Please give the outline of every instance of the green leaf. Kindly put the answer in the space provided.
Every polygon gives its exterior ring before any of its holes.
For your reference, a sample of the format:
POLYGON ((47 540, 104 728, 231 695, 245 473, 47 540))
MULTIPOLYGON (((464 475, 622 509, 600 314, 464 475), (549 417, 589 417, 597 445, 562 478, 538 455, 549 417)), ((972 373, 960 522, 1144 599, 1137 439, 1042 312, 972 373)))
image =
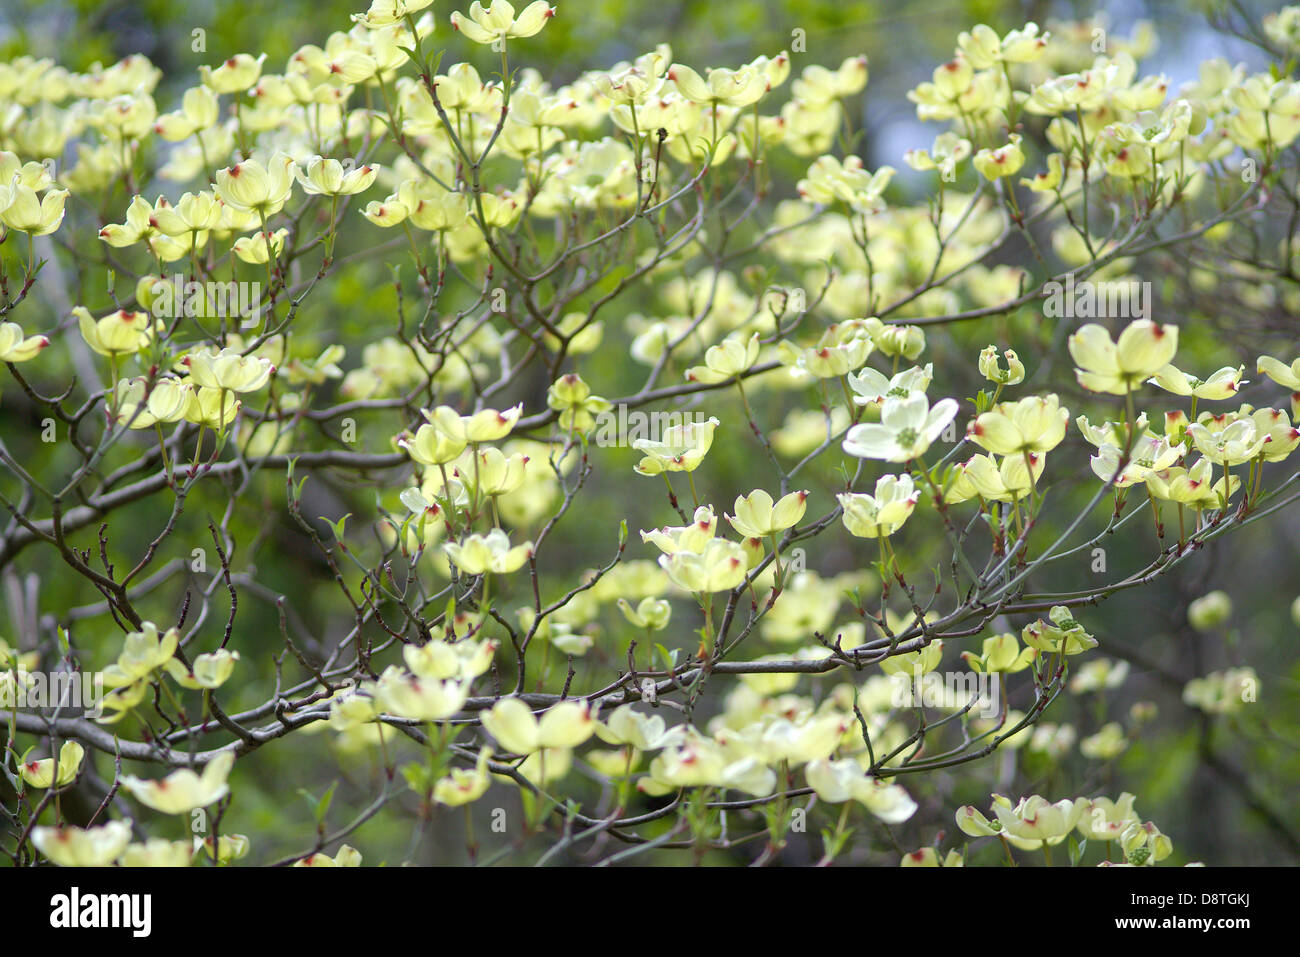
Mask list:
POLYGON ((326 516, 319 516, 320 520, 328 525, 333 533, 336 540, 340 542, 344 540, 345 527, 347 519, 349 518, 351 513, 347 513, 336 522, 331 522, 326 516))
POLYGON ((338 783, 337 778, 329 787, 316 805, 315 813, 318 824, 323 824, 331 804, 338 783))
POLYGON ((1072 833, 1068 839, 1068 855, 1071 866, 1078 866, 1083 857, 1087 843, 1086 839, 1078 842, 1072 833))
POLYGON ((421 794, 427 794, 432 788, 431 774, 427 766, 413 762, 402 766, 400 770, 408 785, 413 790, 421 794))

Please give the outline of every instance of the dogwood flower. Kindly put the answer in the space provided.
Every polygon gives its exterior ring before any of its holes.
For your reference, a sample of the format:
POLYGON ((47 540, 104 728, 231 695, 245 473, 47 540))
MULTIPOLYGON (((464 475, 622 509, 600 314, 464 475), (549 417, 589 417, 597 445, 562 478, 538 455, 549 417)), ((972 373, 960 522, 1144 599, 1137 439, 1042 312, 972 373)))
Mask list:
POLYGON ((558 422, 561 429, 583 433, 591 431, 596 425, 596 416, 612 410, 612 404, 606 399, 592 395, 589 385, 576 373, 569 373, 556 380, 548 389, 547 402, 549 407, 560 412, 558 422))
POLYGON ((490 776, 488 768, 492 755, 492 748, 483 746, 480 750, 473 769, 453 768, 448 775, 438 780, 433 787, 433 800, 437 803, 450 807, 462 806, 476 801, 486 793, 490 783, 490 776))
POLYGON ((1245 704, 1257 701, 1259 692, 1259 677, 1251 667, 1239 667, 1213 672, 1190 681, 1184 686, 1182 697, 1184 703, 1210 714, 1228 714, 1240 712, 1245 704))
POLYGON ((432 680, 460 679, 469 680, 479 676, 490 668, 498 643, 491 640, 476 641, 467 638, 454 643, 439 639, 433 639, 420 646, 406 645, 403 649, 403 659, 408 669, 421 678, 432 680))
POLYGON ((820 379, 838 378, 861 367, 866 361, 874 346, 867 336, 857 335, 838 341, 826 341, 828 337, 824 336, 818 345, 801 349, 784 339, 778 346, 777 355, 780 362, 801 374, 806 374, 820 379))
POLYGON ((589 739, 596 732, 597 722, 587 701, 562 701, 552 706, 538 719, 529 706, 518 697, 508 696, 500 699, 482 718, 483 727, 506 749, 517 754, 531 754, 546 749, 572 749, 589 739))
POLYGON ((1105 482, 1113 481, 1114 488, 1124 488, 1136 484, 1144 483, 1153 472, 1161 472, 1174 466, 1182 457, 1183 449, 1182 445, 1172 445, 1165 436, 1148 435, 1135 443, 1126 465, 1120 471, 1119 464, 1123 457, 1123 451, 1113 444, 1105 443, 1100 446, 1096 455, 1090 457, 1090 465, 1094 473, 1105 482))
POLYGON ((104 867, 113 863, 124 851, 131 839, 131 828, 128 822, 115 820, 99 826, 84 829, 77 827, 36 827, 32 829, 31 838, 33 844, 44 856, 57 865, 65 867, 104 867))
POLYGON ((832 155, 828 154, 817 159, 809 168, 806 178, 798 182, 796 187, 801 198, 809 202, 826 204, 842 202, 856 212, 866 213, 882 206, 881 198, 896 171, 892 166, 882 166, 874 174, 867 171, 859 157, 851 155, 842 162, 832 155))
POLYGON ((650 95, 659 91, 663 85, 662 76, 671 59, 671 52, 666 44, 660 44, 658 48, 638 58, 633 64, 622 64, 622 68, 598 75, 595 80, 596 87, 602 95, 619 105, 631 106, 644 104, 650 95))
POLYGON ((1108 722, 1096 733, 1079 741, 1079 750, 1082 755, 1093 760, 1111 760, 1123 752, 1129 744, 1122 727, 1118 722, 1108 722))
POLYGON ((61 788, 71 783, 79 772, 84 755, 84 748, 76 741, 65 741, 61 747, 57 759, 47 758, 19 763, 19 773, 25 783, 32 787, 43 789, 53 787, 61 788))
POLYGON ((963 867, 964 863, 962 855, 954 849, 950 849, 941 862, 937 850, 932 847, 925 847, 904 855, 900 862, 900 867, 963 867))
MULTIPOLYGON (((967 805, 959 808, 955 815, 957 825, 962 832, 972 837, 981 837, 999 835, 1003 834, 1003 825, 996 815, 990 819, 973 806, 967 805)), ((1040 841, 1029 841, 1014 835, 1005 835, 1007 840, 1021 849, 1031 849, 1041 846, 1040 841)), ((992 807, 995 811, 1000 806, 1011 808, 1011 803, 1005 796, 994 794, 992 807)))
POLYGON ((235 759, 234 751, 224 750, 207 762, 201 775, 188 768, 183 768, 159 780, 145 780, 132 775, 123 775, 122 787, 138 800, 153 809, 168 814, 186 814, 197 808, 205 807, 223 798, 229 793, 228 778, 235 759))
POLYGON ((1280 409, 1262 408, 1251 413, 1250 418, 1255 424, 1258 432, 1267 436, 1260 454, 1266 462, 1283 461, 1300 445, 1300 430, 1293 426, 1287 413, 1280 409))
POLYGON ((870 812, 885 823, 898 824, 910 819, 919 807, 901 785, 888 783, 878 778, 868 776, 856 759, 850 758, 833 761, 827 757, 808 762, 804 770, 805 777, 820 799, 830 803, 842 803, 851 799, 863 804, 870 812))
POLYGON ((419 721, 440 721, 452 716, 464 706, 470 692, 470 681, 426 679, 392 664, 385 669, 377 681, 364 686, 372 695, 375 707, 380 711, 419 721))
POLYGON ((681 95, 690 101, 715 107, 726 106, 741 108, 757 102, 770 88, 770 81, 764 73, 752 65, 746 65, 736 70, 717 68, 706 71, 708 77, 701 77, 694 69, 674 62, 667 72, 668 79, 672 81, 681 95))
POLYGON ((1171 325, 1162 325, 1143 319, 1132 323, 1124 329, 1117 342, 1112 340, 1104 327, 1097 324, 1086 324, 1068 338, 1069 350, 1077 365, 1076 374, 1079 384, 1090 391, 1121 395, 1133 390, 1142 382, 1157 374, 1171 362, 1178 346, 1178 328, 1171 325))
POLYGON ((702 422, 690 422, 670 426, 664 430, 660 442, 648 438, 636 439, 632 447, 646 454, 633 469, 639 474, 652 476, 671 471, 695 471, 711 447, 715 429, 720 424, 716 416, 702 422))
POLYGON ((699 593, 708 593, 730 590, 738 586, 744 581, 749 565, 745 549, 739 544, 722 539, 713 539, 699 552, 680 551, 660 556, 659 563, 673 583, 687 591, 699 593))
POLYGON ((1007 362, 1006 370, 1001 368, 996 345, 989 345, 979 354, 978 369, 989 381, 1005 386, 1019 384, 1025 378, 1025 367, 1013 350, 1006 350, 1003 354, 1007 362))
POLYGON ((1045 396, 1029 396, 1014 403, 1001 403, 992 410, 980 415, 969 424, 966 437, 988 451, 1003 455, 1013 455, 1027 452, 1044 453, 1056 447, 1064 437, 1069 415, 1068 409, 1060 406, 1056 394, 1045 396))
POLYGON ((487 447, 479 450, 474 456, 471 465, 457 465, 452 471, 452 477, 458 480, 467 488, 475 488, 482 494, 494 497, 507 494, 519 488, 526 480, 526 468, 530 457, 520 454, 506 455, 495 447, 487 447))
MULTIPOLYGON (((116 688, 103 696, 100 703, 105 714, 95 720, 101 724, 113 724, 118 722, 141 703, 150 689, 150 682, 146 679, 138 679, 116 688)), ((108 685, 109 679, 106 673, 105 681, 108 685)))
POLYGON ((169 142, 180 142, 215 125, 219 118, 219 95, 209 87, 200 85, 186 90, 182 97, 182 109, 161 115, 153 127, 154 132, 169 142))
POLYGON ((696 508, 691 524, 683 526, 666 526, 646 532, 644 529, 640 532, 643 542, 654 544, 664 555, 670 555, 680 551, 699 552, 715 537, 717 523, 716 515, 711 507, 702 505, 696 508))
POLYGON ((344 843, 333 857, 320 852, 313 853, 294 863, 292 867, 322 867, 326 868, 339 867, 360 867, 363 856, 354 848, 344 843))
POLYGON ((54 182, 50 168, 43 163, 32 161, 22 162, 16 154, 7 150, 0 150, 0 184, 11 185, 16 182, 38 192, 48 189, 54 182))
POLYGON ((638 751, 648 751, 677 746, 684 740, 685 728, 680 726, 669 729, 660 714, 647 715, 636 710, 629 704, 616 709, 601 723, 597 725, 595 733, 603 741, 610 744, 631 746, 638 751))
POLYGON ((214 860, 223 864, 246 857, 252 844, 246 835, 238 834, 221 834, 217 840, 211 835, 205 838, 196 835, 193 839, 193 855, 198 856, 205 860, 214 860))
POLYGON ((910 475, 883 475, 877 482, 874 495, 859 493, 841 493, 836 496, 843 511, 841 518, 845 527, 852 535, 865 538, 885 538, 893 534, 907 521, 920 498, 920 491, 916 489, 910 475))
POLYGON ((922 648, 901 654, 892 655, 883 659, 879 663, 882 671, 891 677, 900 675, 912 677, 918 677, 936 669, 942 661, 943 651, 943 640, 934 640, 922 648))
MULTIPOLYGON (((167 236, 183 236, 197 232, 201 233, 218 228, 222 220, 224 208, 217 200, 213 193, 207 190, 196 193, 186 192, 174 206, 160 203, 150 212, 149 224, 159 232, 167 236)), ((160 279, 156 282, 160 294, 171 294, 171 285, 160 279)), ((119 227, 108 226, 101 230, 101 237, 111 245, 121 245, 104 234, 119 227)), ((128 220, 134 214, 128 209, 128 220)))
POLYGON ((297 166, 290 156, 277 151, 266 164, 251 159, 217 171, 216 175, 215 192, 223 202, 237 211, 253 213, 264 219, 280 211, 291 193, 297 166))
POLYGON ((1275 358, 1267 356, 1260 356, 1257 361, 1257 371, 1266 376, 1278 384, 1294 392, 1300 392, 1300 358, 1295 359, 1288 365, 1275 358))
POLYGON ((413 14, 428 7, 433 0, 373 0, 365 14, 353 14, 352 19, 363 26, 375 30, 385 28, 401 22, 409 14, 413 14))
POLYGON ((1008 632, 984 639, 980 656, 968 651, 962 652, 962 657, 970 668, 977 673, 1014 673, 1025 670, 1038 658, 1038 650, 1031 647, 1021 649, 1014 634, 1008 632))
POLYGON ((1133 821, 1120 836, 1120 844, 1125 856, 1126 862, 1135 866, 1152 866, 1170 855, 1173 848, 1172 841, 1151 822, 1138 823, 1133 821))
POLYGON ((255 265, 266 264, 272 256, 279 258, 284 248, 289 233, 285 227, 274 231, 260 230, 248 236, 241 237, 233 243, 232 250, 241 261, 255 265))
POLYGON ((633 627, 655 631, 664 630, 671 618, 671 604, 667 601, 650 596, 641 599, 634 609, 626 598, 619 598, 617 604, 625 618, 633 627))
POLYGON ((735 514, 726 517, 736 531, 745 538, 767 538, 775 533, 792 527, 804 516, 808 491, 797 491, 787 494, 774 504, 772 498, 766 491, 759 489, 735 500, 734 507, 735 514))
POLYGON ((1024 840, 1058 845, 1076 827, 1086 807, 1082 801, 1063 800, 1053 803, 1038 795, 1032 795, 1011 806, 995 803, 993 810, 1005 834, 1024 840))
MULTIPOLYGON (((760 725, 747 727, 739 736, 745 746, 753 746, 760 757, 768 765, 786 764, 793 767, 815 760, 825 760, 834 752, 850 725, 841 714, 832 713, 819 716, 799 717, 792 719, 783 715, 766 717, 760 725), (755 736, 755 727, 760 728, 755 736)), ((721 731, 715 736, 725 741, 727 732, 721 731)))
POLYGON ((485 45, 504 41, 509 38, 522 38, 532 36, 539 32, 556 12, 555 8, 543 0, 537 0, 526 7, 516 16, 514 8, 507 0, 492 0, 486 9, 476 0, 470 6, 468 18, 457 12, 452 13, 450 19, 453 29, 460 31, 471 41, 485 45))
POLYGON ((846 58, 836 70, 815 64, 805 67, 799 78, 792 82, 792 92, 795 99, 810 104, 826 104, 858 93, 866 86, 869 76, 868 58, 864 55, 846 58))
POLYGON ((1021 637, 1025 643, 1043 653, 1062 652, 1067 655, 1074 655, 1097 647, 1098 641, 1084 630, 1083 626, 1074 619, 1066 607, 1057 605, 1049 611, 1049 620, 1039 619, 1023 628, 1021 637))
POLYGON ((443 549, 449 559, 466 574, 479 575, 487 573, 508 574, 518 570, 533 554, 533 546, 530 541, 511 548, 507 533, 499 528, 494 528, 485 534, 470 534, 460 543, 450 542, 443 545, 443 549))
MULTIPOLYGON (((1148 430, 1149 420, 1147 414, 1143 412, 1138 415, 1131 429, 1126 423, 1117 421, 1108 421, 1099 426, 1093 426, 1085 415, 1081 415, 1075 420, 1079 431, 1088 442, 1098 447, 1108 443, 1122 448, 1127 444, 1130 431, 1140 437, 1154 435, 1148 430)), ((1185 428, 1185 415, 1180 411, 1172 418, 1167 414, 1167 431, 1171 442, 1176 441, 1175 428, 1168 427, 1172 423, 1182 422, 1185 428)))
POLYGON ((1218 494, 1222 493, 1229 499, 1240 486, 1240 479, 1233 477, 1230 488, 1225 485, 1222 478, 1217 482, 1212 482, 1212 464, 1208 458, 1201 458, 1189 468, 1177 466, 1147 475, 1144 480, 1147 488, 1155 497, 1200 509, 1213 507, 1221 502, 1218 494))
POLYGON ((143 621, 141 631, 128 633, 124 640, 124 649, 115 662, 104 670, 104 679, 107 686, 116 688, 130 685, 138 679, 147 676, 171 660, 179 641, 179 631, 174 627, 160 635, 155 623, 143 621))
POLYGON ((1069 689, 1072 693, 1079 694, 1111 688, 1116 688, 1122 685, 1128 676, 1130 669, 1128 662, 1099 658, 1084 662, 1076 671, 1069 684, 1069 689))
POLYGON ((398 437, 396 444, 407 452, 414 461, 425 466, 444 465, 457 459, 466 448, 467 442, 453 438, 431 423, 424 423, 413 436, 405 433, 398 437))
POLYGON ((1065 172, 1064 156, 1060 153, 1051 153, 1046 159, 1048 169, 1037 173, 1031 178, 1021 178, 1020 183, 1036 193, 1047 193, 1056 191, 1064 178, 1065 172))
POLYGON ((432 412, 423 410, 426 420, 451 440, 465 444, 499 440, 509 435, 522 413, 522 404, 503 411, 485 409, 467 416, 460 415, 449 406, 438 406, 432 412))
POLYGON ((338 160, 317 155, 308 160, 306 170, 295 166, 293 171, 304 192, 313 195, 351 195, 364 191, 374 182, 379 170, 378 164, 367 164, 348 169, 338 160))
POLYGON ((233 423, 242 405, 231 390, 206 387, 199 387, 191 390, 189 403, 184 415, 186 420, 223 433, 233 423))
POLYGON ((169 674, 182 687, 193 690, 218 688, 225 683, 233 672, 235 662, 239 660, 239 652, 221 649, 215 652, 197 655, 191 669, 186 669, 177 658, 168 659, 165 666, 169 674))
POLYGON ((1204 456, 1222 465, 1232 466, 1246 462, 1259 455, 1269 437, 1267 433, 1260 433, 1253 419, 1238 419, 1220 430, 1216 431, 1199 422, 1191 424, 1187 430, 1192 439, 1194 447, 1204 456))
POLYGON ((962 32, 958 38, 958 47, 976 70, 984 70, 1006 63, 1027 63, 1037 61, 1044 56, 1050 35, 1047 31, 1040 34, 1038 25, 1031 21, 1022 28, 1008 32, 1001 40, 988 25, 979 24, 969 32, 962 32))
POLYGON ((52 189, 39 198, 33 189, 18 182, 10 187, 7 205, 0 201, 0 220, 8 227, 37 237, 55 232, 63 221, 68 190, 52 189))
POLYGON ((881 406, 881 423, 864 423, 851 427, 842 444, 846 453, 853 456, 901 463, 911 461, 923 454, 940 435, 956 415, 959 407, 955 400, 948 398, 942 399, 931 408, 926 395, 919 393, 913 393, 904 398, 887 397, 881 406))
POLYGON ((996 149, 986 148, 976 153, 972 160, 972 164, 987 180, 994 180, 1013 175, 1024 165, 1025 157, 1020 145, 1022 137, 1014 133, 1009 136, 1009 143, 996 149))
POLYGON ((754 333, 746 341, 737 336, 730 337, 720 343, 710 347, 705 354, 705 365, 692 367, 686 371, 686 380, 708 384, 720 382, 739 376, 753 366, 758 359, 760 346, 758 333, 754 333))
POLYGON ((241 93, 252 87, 258 82, 265 59, 265 54, 255 58, 248 54, 240 53, 225 60, 215 69, 205 65, 199 67, 199 74, 203 84, 218 93, 241 93))
POLYGON ((1187 608, 1188 622, 1199 631, 1211 631, 1226 623, 1231 616, 1232 610, 1231 600, 1227 593, 1220 590, 1215 590, 1191 602, 1187 608))
MULTIPOLYGON (((937 135, 931 149, 912 149, 904 152, 904 161, 912 168, 919 171, 937 170, 944 181, 955 181, 957 165, 971 155, 972 145, 969 140, 950 131, 937 135)), ((948 68, 959 62, 952 61, 935 70, 936 84, 941 76, 950 76, 951 72, 948 68)))
POLYGON ((42 335, 28 337, 16 322, 2 322, 0 326, 0 361, 11 363, 19 363, 28 361, 49 345, 49 339, 42 335))
POLYGON ((986 501, 1010 501, 1028 496, 1035 487, 1045 468, 1046 454, 1028 453, 1029 464, 1032 468, 1032 479, 1023 454, 1003 457, 1000 461, 992 455, 977 455, 956 467, 956 477, 942 494, 946 503, 955 504, 977 496, 986 501))
POLYGON ((1231 398, 1245 382, 1241 378, 1245 367, 1224 367, 1211 374, 1207 379, 1202 380, 1171 365, 1167 365, 1154 376, 1146 381, 1179 396, 1194 396, 1199 399, 1220 400, 1231 398))
POLYGON ((880 407, 887 397, 904 398, 913 393, 925 393, 932 379, 933 367, 931 363, 921 367, 913 367, 888 377, 870 367, 865 367, 858 373, 849 373, 846 378, 853 393, 853 402, 858 405, 880 407))
POLYGON ((863 321, 863 327, 876 347, 886 356, 897 357, 913 361, 924 351, 926 342, 924 332, 919 326, 892 323, 887 325, 877 318, 871 317, 863 321))
POLYGON ((151 318, 147 313, 121 310, 95 320, 83 306, 76 306, 71 313, 77 318, 80 332, 89 347, 98 354, 113 357, 130 355, 146 347, 149 343, 151 335, 151 318))
POLYGON ((689 731, 683 744, 663 750, 650 764, 648 776, 638 781, 638 790, 653 796, 663 795, 681 787, 715 787, 733 789, 757 796, 771 794, 776 784, 776 774, 754 755, 739 753, 737 749, 726 747, 689 731))
POLYGON ((166 868, 189 867, 193 856, 193 845, 190 840, 170 841, 160 838, 149 838, 143 843, 130 843, 120 857, 120 866, 129 868, 152 867, 166 868))
POLYGON ((1118 840, 1131 824, 1141 822, 1134 808, 1135 795, 1124 791, 1116 801, 1105 797, 1079 800, 1083 808, 1077 824, 1078 832, 1089 840, 1108 841, 1118 840))
MULTIPOLYGON (((161 231, 155 208, 142 196, 136 195, 128 206, 124 222, 120 224, 108 224, 101 228, 98 235, 101 240, 114 248, 124 248, 149 239, 161 231)), ((160 198, 158 202, 158 208, 167 208, 164 200, 160 198)))
POLYGON ((255 355, 242 355, 238 350, 227 348, 219 351, 207 350, 197 350, 186 355, 180 362, 195 384, 201 387, 228 392, 250 392, 260 390, 276 370, 270 359, 255 355))

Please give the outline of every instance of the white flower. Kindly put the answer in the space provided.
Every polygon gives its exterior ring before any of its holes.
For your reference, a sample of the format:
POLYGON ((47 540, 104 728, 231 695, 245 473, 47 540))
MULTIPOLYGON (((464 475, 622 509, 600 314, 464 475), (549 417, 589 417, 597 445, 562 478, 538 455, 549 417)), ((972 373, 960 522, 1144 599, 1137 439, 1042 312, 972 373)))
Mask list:
POLYGON ((450 19, 453 28, 463 33, 468 39, 481 44, 490 44, 513 37, 527 37, 538 33, 555 13, 555 8, 542 0, 530 4, 516 17, 514 7, 506 0, 493 0, 486 9, 476 0, 470 6, 468 18, 457 12, 452 13, 450 19))
POLYGON ((872 405, 881 406, 887 397, 905 398, 913 393, 924 393, 932 380, 933 365, 928 363, 923 367, 914 367, 895 374, 891 379, 871 367, 865 367, 858 373, 849 373, 847 379, 854 393, 853 400, 855 404, 864 406, 872 405))
POLYGON ((230 791, 227 780, 235 759, 234 751, 223 751, 208 762, 201 776, 188 768, 178 770, 160 780, 145 780, 129 775, 123 777, 122 786, 140 802, 160 812, 172 814, 185 814, 197 808, 205 807, 225 797, 230 791))
POLYGON ((835 761, 823 758, 809 762, 804 770, 807 781, 821 799, 829 803, 842 803, 850 799, 857 800, 884 822, 896 824, 908 820, 919 807, 902 786, 895 784, 889 784, 877 778, 867 776, 856 760, 851 758, 835 761))
POLYGON ((891 474, 881 477, 877 482, 874 495, 859 493, 840 493, 837 498, 843 510, 842 519, 844 526, 855 536, 869 538, 888 537, 900 528, 911 514, 920 497, 909 475, 896 476, 891 474))
POLYGON ((843 443, 844 450, 850 455, 899 463, 908 462, 923 454, 940 435, 957 414, 959 404, 951 398, 942 399, 931 408, 925 395, 921 393, 914 393, 902 398, 887 396, 882 405, 880 423, 863 423, 850 429, 843 443))
POLYGON ((53 862, 61 866, 103 867, 109 865, 123 853, 130 841, 131 831, 129 823, 122 821, 111 821, 101 826, 84 829, 73 827, 35 827, 31 833, 32 842, 40 852, 53 862))

